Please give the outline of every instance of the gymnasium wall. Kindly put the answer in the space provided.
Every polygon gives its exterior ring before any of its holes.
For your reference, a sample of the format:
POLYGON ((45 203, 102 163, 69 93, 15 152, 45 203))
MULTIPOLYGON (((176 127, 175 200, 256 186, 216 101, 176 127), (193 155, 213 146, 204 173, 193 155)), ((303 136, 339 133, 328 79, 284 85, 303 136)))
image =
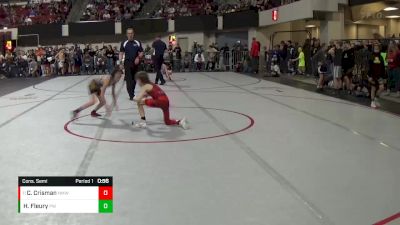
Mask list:
POLYGON ((395 19, 390 19, 388 22, 386 33, 386 36, 390 37, 390 35, 391 37, 394 33, 396 37, 400 36, 400 21, 395 19))
POLYGON ((37 34, 39 37, 40 42, 45 43, 50 41, 54 39, 61 39, 62 37, 62 28, 61 24, 36 24, 38 25, 22 26, 18 27, 18 35, 23 35, 18 37, 18 45, 29 46, 36 46, 38 41, 37 40, 37 34))
POLYGON ((357 25, 357 37, 355 38, 364 39, 373 38, 373 33, 379 33, 379 26, 373 25, 357 25))
POLYGON ((122 24, 122 30, 123 34, 125 32, 127 28, 134 28, 135 32, 139 34, 161 33, 169 32, 168 31, 168 20, 162 19, 137 19, 135 20, 126 20, 122 21, 121 26, 122 24))
POLYGON ((83 36, 102 35, 106 35, 115 34, 115 22, 113 21, 108 21, 106 22, 87 22, 83 23, 83 22, 74 23, 70 23, 68 24, 69 30, 69 36, 83 36))
POLYGON ((226 42, 229 46, 231 46, 239 41, 241 41, 242 44, 244 44, 248 45, 248 36, 249 36, 247 31, 234 31, 230 32, 221 32, 216 34, 216 41, 219 45, 219 47, 221 47, 225 45, 226 42))
POLYGON ((259 21, 259 13, 256 11, 252 10, 248 10, 248 11, 235 12, 223 15, 223 29, 236 29, 241 28, 258 27, 260 26, 259 21))
POLYGON ((351 6, 355 5, 366 4, 376 2, 382 1, 380 0, 349 0, 349 5, 353 5, 351 6))
POLYGON ((179 17, 175 19, 175 32, 192 32, 201 30, 202 31, 207 32, 214 31, 218 29, 218 20, 216 16, 208 15, 202 15, 200 16, 179 17))
POLYGON ((345 26, 345 39, 356 39, 357 37, 357 25, 353 24, 348 24, 350 25, 345 26))
MULTIPOLYGON (((154 19, 141 19, 129 20, 116 23, 112 22, 89 22, 71 23, 67 25, 46 25, 23 27, 19 28, 19 34, 33 33, 35 32, 39 33, 41 45, 59 45, 65 43, 100 43, 104 42, 117 43, 125 38, 125 29, 132 26, 136 32, 136 37, 146 43, 151 43, 156 35, 163 36, 164 41, 168 41, 168 35, 174 35, 178 38, 184 38, 189 42, 188 51, 194 40, 200 44, 207 46, 213 42, 231 42, 238 39, 243 39, 243 43, 250 43, 252 37, 255 37, 261 42, 262 46, 270 46, 270 35, 276 31, 299 30, 304 30, 308 20, 312 20, 314 10, 323 10, 327 12, 333 12, 338 11, 340 5, 348 0, 302 0, 288 5, 278 7, 279 16, 277 21, 272 21, 272 10, 257 12, 251 10, 227 14, 218 17, 209 15, 205 16, 196 16, 176 18, 176 20, 154 19), (224 33, 233 33, 232 37, 225 36, 225 40, 220 38, 224 36, 224 33), (234 36, 236 32, 245 34, 239 38, 234 36), (40 26, 45 26, 47 28, 42 28, 40 26)), ((293 40, 301 43, 307 37, 305 33, 283 33, 276 36, 275 43, 285 40, 293 40)), ((19 38, 18 46, 36 46, 36 41, 31 38, 19 38)), ((313 37, 319 37, 322 31, 318 28, 307 29, 312 32, 313 37)), ((393 22, 390 31, 396 32, 399 30, 398 23, 393 22)), ((345 36, 354 36, 351 30, 347 30, 345 36)), ((361 34, 365 33, 361 27, 361 34)), ((380 27, 379 31, 383 31, 380 27)))

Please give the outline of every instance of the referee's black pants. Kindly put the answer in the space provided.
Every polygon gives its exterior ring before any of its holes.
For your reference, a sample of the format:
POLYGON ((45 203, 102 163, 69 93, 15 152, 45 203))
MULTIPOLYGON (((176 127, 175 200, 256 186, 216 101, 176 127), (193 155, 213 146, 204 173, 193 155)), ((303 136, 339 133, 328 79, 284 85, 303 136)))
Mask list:
POLYGON ((158 81, 161 81, 161 84, 164 84, 165 82, 165 81, 161 72, 162 65, 164 61, 163 55, 158 55, 160 56, 155 55, 157 56, 154 56, 154 65, 156 74, 156 78, 155 82, 157 85, 158 81))
POLYGON ((132 62, 133 63, 126 63, 124 64, 125 74, 125 78, 127 90, 128 94, 131 100, 135 95, 135 90, 136 84, 135 75, 138 71, 138 65, 136 65, 132 62))

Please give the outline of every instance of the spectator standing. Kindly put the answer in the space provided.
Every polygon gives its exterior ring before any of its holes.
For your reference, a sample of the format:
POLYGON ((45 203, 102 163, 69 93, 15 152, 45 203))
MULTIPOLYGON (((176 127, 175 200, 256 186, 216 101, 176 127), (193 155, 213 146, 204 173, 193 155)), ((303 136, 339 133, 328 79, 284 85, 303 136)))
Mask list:
MULTIPOLYGON (((97 50, 93 49, 93 48, 90 44, 88 47, 88 51, 89 55, 93 58, 96 54, 97 50)), ((98 48, 97 45, 96 47, 98 48)))
MULTIPOLYGON (((57 68, 61 70, 61 75, 65 75, 66 71, 65 64, 65 50, 63 49, 61 49, 57 54, 55 57, 55 59, 57 63, 56 68, 57 68)), ((57 69, 57 73, 58 75, 58 71, 57 69)))
POLYGON ((166 81, 164 79, 161 70, 161 68, 164 62, 164 53, 167 49, 166 43, 165 43, 161 40, 161 36, 157 36, 155 40, 152 45, 152 46, 154 49, 154 57, 153 55, 154 64, 156 75, 155 84, 158 84, 158 81, 162 82, 160 84, 160 85, 164 85, 166 81))
MULTIPOLYGON (((281 59, 279 54, 280 46, 278 45, 276 45, 271 52, 270 59, 270 65, 271 63, 270 71, 272 76, 280 76, 281 72, 279 67, 281 59)), ((295 59, 292 61, 296 61, 300 59, 295 59)))
POLYGON ((333 71, 334 85, 334 89, 339 90, 342 88, 342 79, 341 81, 342 75, 342 59, 343 53, 342 44, 340 43, 336 43, 334 48, 333 49, 333 71))
POLYGON ((6 67, 5 58, 1 53, 0 55, 0 80, 2 79, 6 79, 7 77, 6 67))
POLYGON ((376 43, 373 48, 373 53, 371 58, 369 62, 370 67, 368 76, 368 80, 371 86, 371 107, 374 108, 380 107, 379 103, 378 98, 380 94, 384 89, 385 81, 385 61, 382 56, 380 50, 380 46, 376 43))
POLYGON ((198 51, 194 58, 194 62, 196 63, 196 67, 197 71, 202 71, 203 66, 204 68, 205 59, 203 53, 200 51, 198 51))
POLYGON ((258 74, 259 70, 259 59, 261 48, 260 42, 255 39, 257 38, 253 37, 252 41, 250 54, 251 58, 252 72, 258 74))
POLYGON ((369 65, 369 61, 371 56, 372 50, 372 48, 370 48, 368 43, 366 41, 363 43, 363 47, 360 51, 361 63, 361 71, 360 71, 362 76, 366 77, 367 73, 368 75, 369 65))
POLYGON ((314 39, 313 42, 311 53, 311 57, 312 75, 316 77, 320 76, 319 75, 318 67, 319 69, 318 61, 319 63, 319 60, 317 56, 315 59, 314 55, 315 56, 321 48, 320 41, 318 39, 314 39))
POLYGON ((180 43, 177 43, 174 49, 174 51, 176 58, 175 68, 173 69, 177 69, 175 70, 180 71, 182 66, 181 67, 182 55, 182 50, 179 44, 180 43))
POLYGON ((174 49, 175 55, 176 53, 176 58, 180 60, 182 59, 182 50, 179 44, 180 43, 177 43, 174 49))
POLYGON ((68 66, 69 64, 68 73, 71 74, 75 74, 75 62, 74 58, 75 48, 73 45, 68 51, 68 66))
POLYGON ((76 46, 74 53, 74 64, 75 68, 74 69, 75 73, 80 74, 83 63, 82 62, 83 56, 83 52, 79 46, 76 46))
POLYGON ((281 68, 283 73, 287 73, 288 71, 288 46, 283 40, 280 45, 280 55, 281 59, 280 68, 281 68))
POLYGON ((174 66, 174 62, 173 57, 174 59, 174 53, 172 44, 169 44, 167 50, 168 56, 168 60, 172 66, 172 67, 174 66))
POLYGON ((312 74, 311 56, 311 41, 310 39, 306 39, 302 49, 304 54, 305 60, 305 74, 309 75, 312 74))
MULTIPOLYGON (((326 62, 327 58, 326 56, 327 48, 325 44, 321 44, 323 45, 321 46, 318 45, 318 48, 315 48, 316 52, 313 53, 312 62, 313 66, 315 66, 315 69, 316 71, 314 75, 317 77, 319 77, 321 73, 319 70, 322 64, 327 64, 326 62)), ((326 65, 322 66, 324 67, 326 65)))
POLYGON ((114 54, 115 54, 113 50, 111 45, 108 45, 107 47, 106 54, 105 52, 107 59, 107 69, 108 73, 111 73, 114 69, 114 54))
POLYGON ((195 54, 201 49, 201 46, 197 44, 197 41, 194 41, 193 44, 192 49, 192 53, 195 54))
POLYGON ((105 71, 107 67, 107 57, 105 55, 105 50, 101 50, 103 51, 98 51, 98 52, 95 58, 96 60, 95 59, 96 64, 95 65, 96 69, 96 73, 98 74, 105 73, 105 71))
POLYGON ((44 65, 44 70, 43 72, 45 76, 50 76, 52 74, 51 71, 51 63, 52 59, 50 50, 49 48, 45 48, 45 51, 46 53, 43 59, 42 60, 42 65, 44 65))
POLYGON ((217 52, 218 52, 213 46, 210 46, 209 50, 208 48, 208 55, 206 67, 206 70, 215 70, 216 60, 217 52))
POLYGON ((224 67, 229 66, 230 63, 229 62, 230 59, 229 54, 230 50, 228 45, 226 42, 225 44, 220 50, 223 54, 223 65, 224 65, 226 66, 224 67))
POLYGON ((183 59, 183 66, 184 71, 188 70, 191 71, 191 60, 192 58, 189 52, 186 52, 183 59))
POLYGON ((344 48, 342 59, 343 76, 344 74, 343 80, 346 86, 346 88, 349 93, 351 93, 352 87, 353 72, 355 63, 355 52, 353 47, 351 47, 349 43, 345 43, 344 48))
POLYGON ((93 71, 93 60, 91 56, 90 56, 88 51, 84 54, 83 59, 83 69, 87 74, 91 74, 93 71))
POLYGON ((388 82, 387 89, 388 93, 386 94, 390 94, 390 92, 393 87, 396 92, 396 97, 400 97, 400 52, 397 45, 393 43, 389 45, 388 58, 388 82))
POLYGON ((298 71, 300 75, 304 75, 306 68, 306 63, 305 54, 302 48, 300 46, 298 50, 299 54, 298 57, 295 59, 291 61, 298 61, 297 68, 298 66, 298 71))
POLYGON ((17 63, 19 71, 18 72, 18 76, 22 77, 22 76, 26 77, 29 73, 29 65, 27 55, 23 54, 23 55, 18 56, 18 60, 17 63))
POLYGON ((36 59, 30 58, 29 61, 30 61, 29 64, 29 75, 33 77, 37 77, 39 76, 38 69, 38 63, 34 60, 36 59))
POLYGON ((118 62, 119 56, 119 51, 117 46, 115 46, 113 47, 114 55, 114 66, 116 62, 117 60, 118 62))
POLYGON ((295 74, 297 70, 297 66, 296 63, 293 63, 292 60, 297 58, 297 52, 296 48, 292 43, 291 41, 288 41, 288 49, 289 59, 288 72, 289 72, 293 75, 295 74))
POLYGON ((40 46, 39 47, 35 52, 36 57, 38 65, 38 68, 39 66, 42 73, 42 75, 44 75, 45 69, 44 61, 41 60, 45 60, 44 58, 46 54, 45 50, 40 46))
POLYGON ((329 62, 327 52, 328 48, 324 43, 315 55, 314 54, 313 60, 317 60, 318 62, 317 61, 318 68, 317 66, 318 75, 319 79, 317 85, 317 91, 322 91, 325 83, 328 81, 329 73, 330 73, 329 66, 329 62))

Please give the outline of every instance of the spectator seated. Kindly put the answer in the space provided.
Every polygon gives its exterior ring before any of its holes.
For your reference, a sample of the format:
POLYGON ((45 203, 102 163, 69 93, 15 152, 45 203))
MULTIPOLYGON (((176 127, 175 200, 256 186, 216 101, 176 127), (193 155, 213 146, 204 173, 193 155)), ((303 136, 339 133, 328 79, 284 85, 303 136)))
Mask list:
POLYGON ((162 17, 170 19, 173 19, 180 16, 205 15, 221 15, 234 12, 247 10, 251 9, 259 11, 266 10, 276 7, 280 6, 283 4, 289 4, 299 0, 236 0, 218 4, 218 1, 208 0, 166 0, 161 3, 162 6, 160 10, 154 12, 149 14, 150 17, 162 17))
POLYGON ((72 4, 65 0, 60 1, 42 2, 35 1, 31 1, 25 4, 4 4, 0 6, 0 25, 4 27, 16 27, 22 25, 43 24, 60 23, 64 23, 69 12, 72 4))
POLYGON ((118 21, 130 19, 133 19, 137 13, 141 10, 144 4, 144 0, 91 0, 81 18, 82 21, 88 21, 107 20, 118 21))

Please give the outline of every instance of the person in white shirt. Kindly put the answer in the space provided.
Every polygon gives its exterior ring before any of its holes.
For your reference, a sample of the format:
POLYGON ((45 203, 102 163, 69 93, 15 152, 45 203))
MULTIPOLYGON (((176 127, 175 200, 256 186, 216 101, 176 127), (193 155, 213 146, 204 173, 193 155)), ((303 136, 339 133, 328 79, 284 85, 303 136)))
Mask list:
POLYGON ((24 19, 25 25, 32 25, 32 19, 30 17, 26 17, 25 21, 24 19))
POLYGON ((118 5, 116 3, 113 9, 115 12, 115 13, 119 13, 120 11, 120 9, 118 5))
POLYGON ((194 58, 194 62, 195 62, 197 67, 197 71, 201 71, 204 65, 205 61, 205 59, 203 54, 200 50, 195 56, 194 58))
POLYGON ((103 15, 103 19, 105 20, 109 20, 111 17, 111 16, 108 11, 103 15))

